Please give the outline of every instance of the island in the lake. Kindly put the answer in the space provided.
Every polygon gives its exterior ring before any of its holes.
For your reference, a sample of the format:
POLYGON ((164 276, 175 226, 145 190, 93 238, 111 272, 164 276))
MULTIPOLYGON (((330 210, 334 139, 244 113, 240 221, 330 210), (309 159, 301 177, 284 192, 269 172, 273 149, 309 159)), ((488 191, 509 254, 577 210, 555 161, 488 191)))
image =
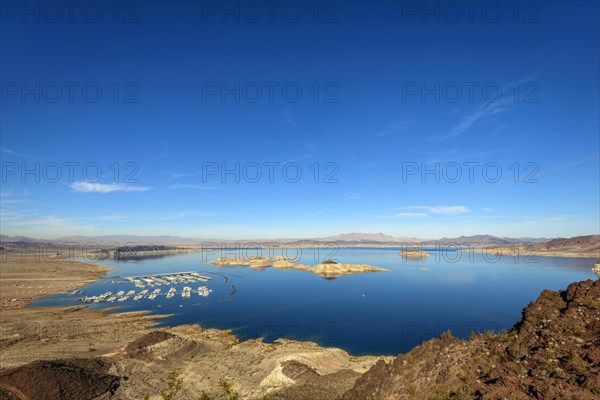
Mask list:
POLYGON ((418 250, 406 250, 398 252, 398 255, 405 258, 412 259, 424 259, 430 255, 426 251, 417 249, 418 250))
POLYGON ((387 269, 363 264, 346 264, 328 260, 314 266, 309 266, 297 263, 298 260, 282 256, 270 257, 253 256, 245 258, 229 258, 223 257, 206 263, 222 267, 227 266, 246 266, 257 269, 263 269, 267 267, 271 267, 279 269, 294 269, 312 272, 326 279, 333 279, 344 275, 388 271, 387 269))

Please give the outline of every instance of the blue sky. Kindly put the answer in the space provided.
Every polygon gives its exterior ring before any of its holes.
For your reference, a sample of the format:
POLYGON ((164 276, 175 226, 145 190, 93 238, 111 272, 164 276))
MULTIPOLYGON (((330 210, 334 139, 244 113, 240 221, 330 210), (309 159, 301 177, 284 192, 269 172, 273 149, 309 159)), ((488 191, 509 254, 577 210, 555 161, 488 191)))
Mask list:
POLYGON ((226 2, 227 13, 220 2, 130 2, 116 10, 107 2, 94 3, 100 11, 83 5, 72 10, 44 8, 43 2, 31 1, 28 14, 18 2, 3 2, 0 28, 2 96, 1 100, 2 234, 52 238, 69 235, 139 234, 224 238, 316 237, 356 231, 429 238, 479 234, 548 237, 599 233, 599 128, 599 3, 590 1, 524 3, 486 2, 470 11, 463 2, 451 10, 442 2, 428 2, 428 9, 415 2, 315 2, 275 2, 272 11, 263 3, 226 2), (239 164, 239 174, 222 175, 223 167, 233 171, 239 164))

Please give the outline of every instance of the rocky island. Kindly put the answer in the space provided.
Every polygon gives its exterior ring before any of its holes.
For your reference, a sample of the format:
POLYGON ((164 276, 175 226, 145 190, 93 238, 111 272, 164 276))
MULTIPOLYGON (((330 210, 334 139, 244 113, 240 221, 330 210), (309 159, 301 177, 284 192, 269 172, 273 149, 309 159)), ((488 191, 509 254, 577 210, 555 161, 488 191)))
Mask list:
POLYGON ((326 279, 333 279, 344 275, 388 271, 390 270, 364 264, 346 264, 340 263, 330 260, 326 260, 321 263, 311 267, 303 264, 298 264, 296 259, 280 256, 270 258, 258 256, 243 258, 219 258, 205 263, 220 266, 246 266, 256 269, 263 269, 267 267, 271 267, 281 269, 294 269, 312 272, 326 279))
POLYGON ((429 255, 430 254, 423 250, 406 250, 398 252, 398 255, 404 258, 413 259, 424 259, 429 256, 429 255))

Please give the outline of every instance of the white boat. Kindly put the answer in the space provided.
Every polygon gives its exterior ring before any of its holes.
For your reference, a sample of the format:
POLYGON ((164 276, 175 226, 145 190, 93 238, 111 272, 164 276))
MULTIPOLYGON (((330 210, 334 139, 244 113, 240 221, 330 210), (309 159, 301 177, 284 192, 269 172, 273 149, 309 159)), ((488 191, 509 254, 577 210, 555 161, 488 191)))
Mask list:
POLYGON ((210 293, 213 291, 207 288, 209 287, 203 286, 199 286, 197 290, 198 294, 203 297, 208 297, 210 293))

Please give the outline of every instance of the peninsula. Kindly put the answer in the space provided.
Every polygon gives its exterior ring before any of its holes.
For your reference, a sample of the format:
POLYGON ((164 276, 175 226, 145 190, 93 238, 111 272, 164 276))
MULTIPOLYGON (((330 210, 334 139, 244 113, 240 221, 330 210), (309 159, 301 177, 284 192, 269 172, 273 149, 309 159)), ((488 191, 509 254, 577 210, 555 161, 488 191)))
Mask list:
POLYGON ((482 247, 471 247, 460 251, 485 253, 491 255, 520 257, 570 257, 593 258, 600 258, 600 235, 589 235, 570 238, 558 238, 546 242, 532 243, 517 243, 509 245, 495 244, 490 243, 482 247))

